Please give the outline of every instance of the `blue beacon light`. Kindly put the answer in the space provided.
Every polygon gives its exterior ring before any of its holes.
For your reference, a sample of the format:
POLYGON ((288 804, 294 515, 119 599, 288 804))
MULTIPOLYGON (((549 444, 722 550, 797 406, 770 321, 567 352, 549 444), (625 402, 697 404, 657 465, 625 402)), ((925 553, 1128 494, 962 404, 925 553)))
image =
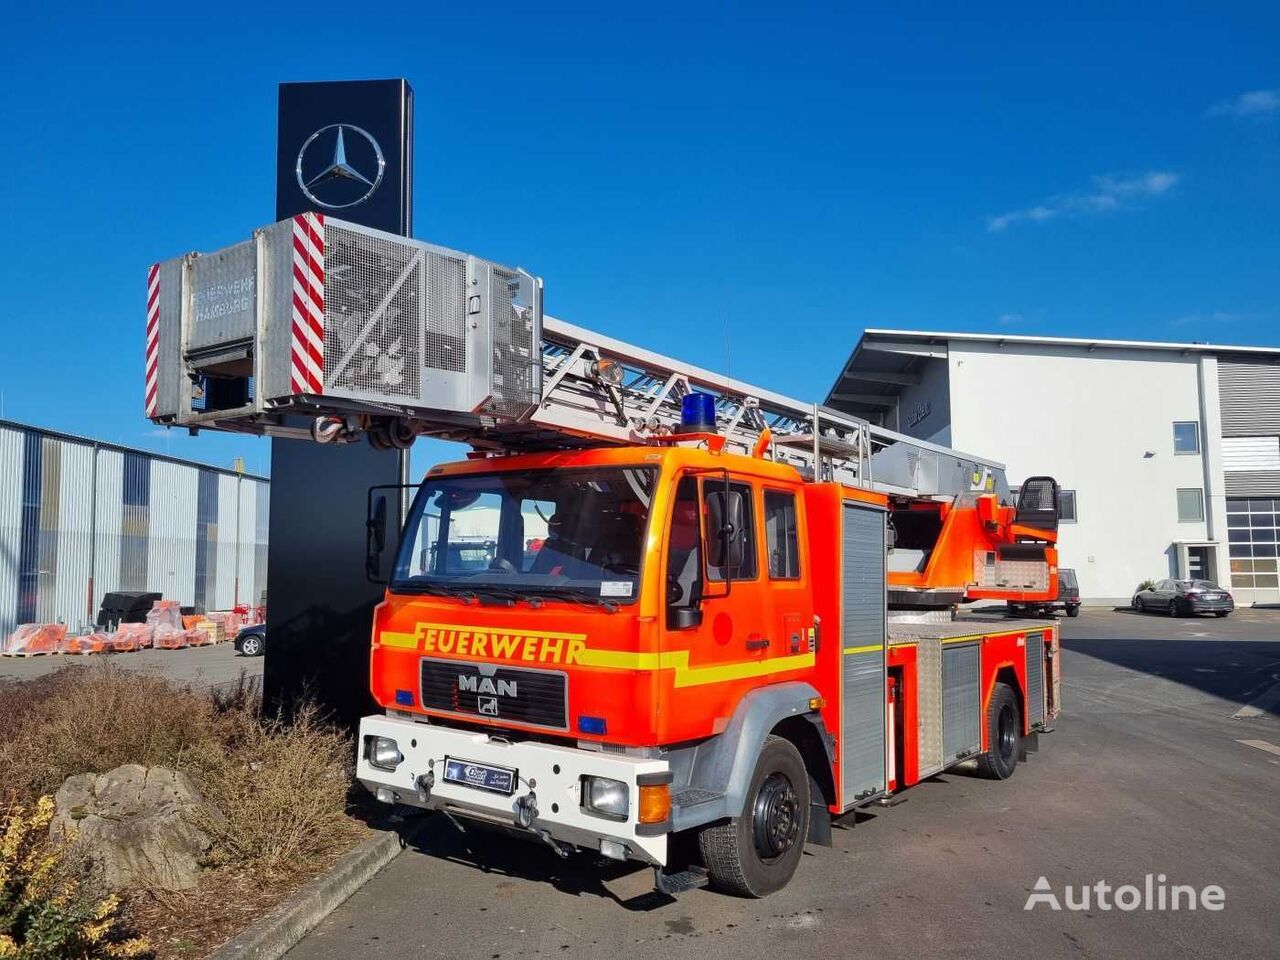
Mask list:
POLYGON ((716 431, 716 417, 715 396, 700 392, 692 392, 682 397, 681 410, 681 433, 696 433, 701 432, 712 433, 716 431))

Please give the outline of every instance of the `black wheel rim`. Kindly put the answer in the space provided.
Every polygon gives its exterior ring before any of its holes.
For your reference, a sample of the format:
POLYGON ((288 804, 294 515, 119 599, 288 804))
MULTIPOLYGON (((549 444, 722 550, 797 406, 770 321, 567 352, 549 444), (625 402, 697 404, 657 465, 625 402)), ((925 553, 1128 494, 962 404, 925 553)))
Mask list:
POLYGON ((761 858, 767 862, 778 859, 794 846, 798 835, 800 821, 798 799, 793 785, 785 775, 775 772, 763 782, 757 794, 753 808, 753 830, 755 846, 761 858))
POLYGON ((1011 705, 1005 704, 1000 711, 997 723, 997 731, 999 751, 1002 758, 1007 761, 1012 758, 1016 749, 1018 733, 1016 729, 1014 711, 1011 705))

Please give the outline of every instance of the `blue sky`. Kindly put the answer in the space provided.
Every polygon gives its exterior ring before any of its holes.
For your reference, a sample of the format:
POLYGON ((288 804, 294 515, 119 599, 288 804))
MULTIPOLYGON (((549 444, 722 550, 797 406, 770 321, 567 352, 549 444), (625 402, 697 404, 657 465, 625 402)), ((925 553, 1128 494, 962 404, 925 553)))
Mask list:
MULTIPOLYGON (((5 229, 0 230, 0 382, 4 416, 223 464, 240 454, 255 471, 269 468, 267 443, 240 437, 158 435, 141 415, 144 273, 149 262, 242 239, 272 216, 276 85, 279 81, 406 76, 417 91, 416 235, 531 270, 545 277, 547 309, 559 317, 721 370, 804 399, 820 399, 864 326, 1280 344, 1280 6, 1267 4, 1052 6, 782 5, 310 4, 294 12, 221 2, 153 8, 125 5, 11 10, 0 38, 0 195, 5 229)), ((415 454, 416 467, 442 452, 438 445, 415 454)))

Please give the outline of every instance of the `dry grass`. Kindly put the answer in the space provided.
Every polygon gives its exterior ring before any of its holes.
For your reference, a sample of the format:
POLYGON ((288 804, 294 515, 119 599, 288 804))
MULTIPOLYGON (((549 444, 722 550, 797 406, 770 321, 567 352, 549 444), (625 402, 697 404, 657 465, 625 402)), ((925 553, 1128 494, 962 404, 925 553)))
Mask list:
POLYGON ((90 666, 72 666, 30 682, 6 684, 0 691, 0 716, 6 716, 6 739, 0 743, 0 790, 6 794, 0 800, 31 802, 41 794, 54 792, 67 776, 86 772, 101 773, 127 762, 182 767, 189 751, 217 738, 218 713, 209 698, 159 679, 106 664, 90 666))

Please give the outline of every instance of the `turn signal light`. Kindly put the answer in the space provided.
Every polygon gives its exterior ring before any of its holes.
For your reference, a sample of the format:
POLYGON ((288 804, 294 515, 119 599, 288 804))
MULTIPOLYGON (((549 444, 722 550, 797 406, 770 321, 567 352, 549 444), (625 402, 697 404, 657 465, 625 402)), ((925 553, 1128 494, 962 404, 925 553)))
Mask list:
POLYGON ((663 823, 669 818, 671 810, 671 796, 669 783, 656 785, 640 785, 639 790, 638 823, 663 823))

